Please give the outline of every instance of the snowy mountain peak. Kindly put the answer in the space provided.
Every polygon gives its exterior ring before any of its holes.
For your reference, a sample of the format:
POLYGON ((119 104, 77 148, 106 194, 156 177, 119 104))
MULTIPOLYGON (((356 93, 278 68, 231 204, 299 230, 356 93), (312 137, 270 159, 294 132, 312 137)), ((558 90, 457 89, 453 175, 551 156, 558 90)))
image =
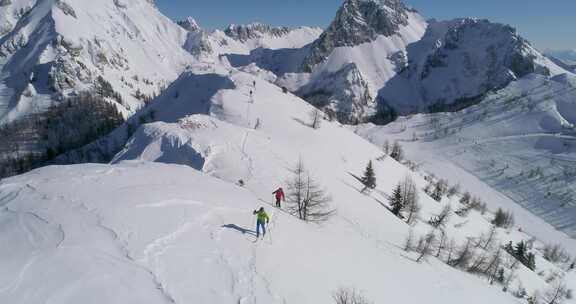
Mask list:
MULTIPOLYGON (((500 57, 504 59, 503 65, 513 73, 514 77, 519 78, 531 73, 536 72, 538 68, 535 59, 540 55, 536 50, 531 47, 530 43, 518 34, 515 28, 511 26, 479 19, 471 18, 456 19, 444 37, 442 45, 438 49, 442 48, 446 51, 455 51, 464 47, 470 46, 476 43, 486 44, 486 51, 493 53, 502 50, 504 55, 500 57)), ((539 72, 546 74, 550 73, 545 66, 542 66, 539 72)), ((494 62, 495 59, 488 62, 494 62)), ((495 79, 498 77, 489 77, 495 79)), ((495 65, 493 68, 498 69, 495 65)))
POLYGON ((409 25, 410 19, 410 13, 415 13, 401 1, 397 0, 346 0, 338 11, 335 18, 329 27, 313 45, 311 53, 304 62, 303 67, 304 71, 311 71, 313 66, 321 62, 337 47, 354 46, 373 41, 380 35, 388 37, 399 33, 401 27, 409 25))
POLYGON ((160 88, 176 77, 192 58, 182 47, 186 38, 186 32, 160 13, 149 0, 105 0, 88 2, 79 0, 30 1, 28 0, 15 1, 0 13, 12 16, 15 21, 12 26, 5 25, 7 32, 0 40, 0 56, 6 59, 1 76, 7 88, 0 86, 0 90, 5 94, 9 94, 7 100, 0 100, 0 121, 11 121, 34 109, 39 112, 51 105, 55 95, 65 96, 71 93, 91 90, 99 76, 106 75, 106 80, 117 93, 115 100, 122 111, 127 115, 143 105, 141 96, 156 94, 160 88), (30 82, 41 95, 33 98, 22 97, 22 93, 30 82), (13 11, 23 11, 14 15, 13 11))
POLYGON ((549 76, 568 72, 545 57, 535 49, 510 26, 479 19, 467 18, 441 22, 430 21, 424 37, 407 49, 407 61, 409 65, 393 78, 380 90, 378 98, 382 105, 389 106, 404 114, 417 112, 455 110, 469 105, 477 99, 491 90, 503 88, 511 82, 532 73, 536 73, 549 76))
POLYGON ((186 30, 190 32, 197 32, 201 30, 201 28, 197 22, 193 17, 187 17, 185 20, 179 21, 176 23, 186 30))
POLYGON ((7 164, 14 155, 38 155, 28 163, 44 161, 53 157, 57 145, 60 152, 73 149, 107 133, 113 127, 145 105, 153 96, 158 94, 184 70, 186 66, 194 62, 194 57, 183 48, 188 33, 162 14, 146 0, 100 0, 96 1, 76 0, 12 0, 11 5, 0 7, 0 22, 7 31, 0 39, 0 125, 7 130, 12 130, 10 139, 0 140, 0 167, 4 174, 14 174, 13 165, 7 164), (73 118, 78 112, 88 110, 82 119, 73 118), (49 116, 58 116, 58 125, 52 124, 49 116), (66 109, 60 107, 67 104, 75 105, 66 109), (100 124, 108 126, 101 129, 100 124))

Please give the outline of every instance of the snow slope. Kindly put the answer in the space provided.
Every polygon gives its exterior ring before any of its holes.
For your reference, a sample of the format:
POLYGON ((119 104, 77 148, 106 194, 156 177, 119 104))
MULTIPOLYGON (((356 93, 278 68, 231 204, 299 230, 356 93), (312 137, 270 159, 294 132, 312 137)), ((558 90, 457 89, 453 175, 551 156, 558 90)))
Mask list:
POLYGON ((193 61, 192 56, 182 48, 187 36, 186 32, 163 15, 147 0, 106 0, 102 1, 48 0, 34 2, 25 0, 16 0, 2 9, 2 14, 10 16, 7 21, 18 20, 17 25, 0 37, 0 52, 3 62, 0 75, 0 122, 5 123, 34 112, 42 112, 51 102, 71 93, 91 89, 98 76, 103 76, 122 97, 123 101, 115 100, 119 108, 128 116, 143 105, 143 101, 133 97, 138 92, 147 95, 153 95, 176 78, 185 67, 193 61), (29 7, 24 15, 16 14, 19 7, 29 7))
MULTIPOLYGON (((437 204, 421 190, 427 184, 422 177, 390 158, 374 162, 379 186, 369 194, 360 194, 361 187, 354 175, 359 175, 368 161, 382 155, 381 150, 337 123, 325 121, 318 130, 307 126, 310 105, 294 95, 282 93, 281 88, 242 71, 193 67, 166 90, 146 111, 154 111, 156 121, 139 127, 111 165, 81 165, 48 167, 0 182, 0 237, 15 245, 10 252, 1 252, 0 266, 8 271, 0 282, 0 301, 8 302, 44 303, 46 298, 56 303, 75 303, 79 300, 112 303, 331 303, 331 293, 340 286, 356 287, 374 302, 403 301, 407 303, 435 302, 454 303, 517 303, 516 299, 479 277, 456 270, 433 258, 422 264, 414 263, 415 255, 401 249, 410 227, 387 211, 387 198, 395 184, 410 174, 418 184, 423 219, 413 228, 416 234, 431 230, 426 221, 446 204, 456 204, 457 196, 437 204), (321 225, 304 223, 282 211, 269 206, 272 191, 290 177, 290 170, 300 157, 312 174, 330 194, 337 215, 321 225), (270 231, 264 240, 254 243, 252 210, 265 205, 271 216, 270 231), (235 185, 240 178, 245 187, 235 185)), ((466 220, 454 216, 445 230, 459 243, 489 230, 491 214, 472 213, 466 220)), ((521 284, 530 292, 547 287, 546 278, 520 267, 512 287, 521 284)), ((498 230, 500 241, 528 239, 532 236, 512 230, 498 230)), ((575 242, 549 228, 548 240, 560 241, 570 248, 576 248, 575 242)), ((539 259, 538 270, 544 276, 560 269, 539 259)))
POLYGON ((481 283, 476 279, 435 263, 420 265, 400 255, 396 246, 405 227, 399 222, 368 217, 372 211, 384 216, 381 208, 367 200, 352 203, 371 203, 354 209, 363 209, 360 218, 340 218, 323 227, 303 224, 281 212, 273 212, 269 236, 259 243, 253 243, 251 210, 261 205, 256 196, 248 191, 181 166, 146 163, 125 163, 121 165, 81 165, 66 167, 50 167, 4 182, 1 187, 3 209, 0 215, 3 242, 11 243, 11 251, 2 251, 2 269, 0 299, 7 303, 122 303, 329 303, 331 290, 342 284, 360 286, 370 298, 384 303, 393 293, 403 294, 404 301, 416 303, 428 300, 454 302, 470 300, 470 295, 478 293, 483 295, 471 303, 511 303, 512 299, 497 289, 481 283), (364 231, 367 222, 378 222, 381 237, 370 235, 375 231, 364 231), (422 286, 422 293, 409 293, 410 286, 422 286))
MULTIPOLYGON (((408 158, 418 162, 427 170, 451 180, 464 180, 473 184, 484 183, 489 187, 482 187, 482 196, 489 194, 495 206, 504 206, 524 214, 523 208, 540 217, 547 222, 571 236, 576 236, 576 230, 574 198, 576 169, 576 111, 576 78, 567 74, 550 79, 534 75, 512 83, 508 87, 489 95, 478 105, 458 112, 404 117, 384 128, 366 125, 359 128, 358 133, 380 145, 386 140, 401 140, 408 154, 408 158)), ((520 225, 529 227, 535 235, 541 233, 540 228, 528 222, 520 225)))

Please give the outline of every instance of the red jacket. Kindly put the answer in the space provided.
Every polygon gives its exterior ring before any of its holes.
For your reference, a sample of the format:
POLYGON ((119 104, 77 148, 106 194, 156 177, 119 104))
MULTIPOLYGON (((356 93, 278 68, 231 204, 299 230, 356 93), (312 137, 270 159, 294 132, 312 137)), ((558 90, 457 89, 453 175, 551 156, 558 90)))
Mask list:
POLYGON ((283 201, 285 200, 285 196, 282 188, 280 188, 278 189, 272 193, 276 195, 275 196, 277 200, 281 200, 283 201))

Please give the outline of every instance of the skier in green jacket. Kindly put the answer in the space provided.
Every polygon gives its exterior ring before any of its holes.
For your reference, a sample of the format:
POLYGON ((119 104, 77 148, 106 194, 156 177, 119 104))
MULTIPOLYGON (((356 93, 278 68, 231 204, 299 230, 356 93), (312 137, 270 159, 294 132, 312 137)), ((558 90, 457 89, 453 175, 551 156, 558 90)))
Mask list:
POLYGON ((263 207, 262 207, 257 211, 253 211, 253 214, 257 216, 257 223, 256 227, 257 237, 258 238, 260 234, 260 228, 262 228, 263 234, 264 237, 266 233, 266 226, 269 222, 269 217, 265 211, 263 207))

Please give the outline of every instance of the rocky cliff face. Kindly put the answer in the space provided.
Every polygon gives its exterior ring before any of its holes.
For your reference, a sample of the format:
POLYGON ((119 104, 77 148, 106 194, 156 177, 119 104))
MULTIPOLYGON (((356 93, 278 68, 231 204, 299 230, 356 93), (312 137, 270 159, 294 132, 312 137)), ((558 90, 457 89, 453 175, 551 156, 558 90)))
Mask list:
POLYGON ((338 11, 334 20, 328 28, 312 46, 310 53, 304 62, 302 67, 304 71, 311 72, 314 66, 326 59, 336 47, 355 46, 373 41, 380 35, 389 37, 399 32, 400 27, 408 25, 408 12, 411 10, 405 6, 402 1, 396 0, 346 0, 342 6, 338 11))
POLYGON ((532 73, 550 75, 566 72, 538 52, 510 26, 490 22, 486 20, 470 19, 460 19, 446 22, 431 22, 424 37, 407 49, 408 65, 379 92, 379 100, 386 103, 404 113, 434 111, 451 108, 453 104, 480 96, 492 90, 502 88, 512 81, 532 73))
POLYGON ((325 111, 329 117, 336 119, 341 122, 349 124, 355 124, 366 121, 368 117, 374 116, 376 110, 374 100, 369 91, 368 84, 365 77, 353 62, 340 70, 333 73, 325 73, 317 77, 317 81, 312 82, 300 89, 297 93, 313 105, 325 111))
POLYGON ((197 32, 201 30, 201 28, 195 19, 191 17, 189 17, 184 20, 179 21, 176 23, 186 30, 190 32, 197 32))
POLYGON ((281 37, 286 35, 292 30, 287 27, 275 27, 259 23, 253 23, 246 25, 231 25, 225 29, 224 33, 228 36, 239 41, 244 42, 249 41, 247 40, 263 37, 264 35, 268 35, 274 37, 281 37))

